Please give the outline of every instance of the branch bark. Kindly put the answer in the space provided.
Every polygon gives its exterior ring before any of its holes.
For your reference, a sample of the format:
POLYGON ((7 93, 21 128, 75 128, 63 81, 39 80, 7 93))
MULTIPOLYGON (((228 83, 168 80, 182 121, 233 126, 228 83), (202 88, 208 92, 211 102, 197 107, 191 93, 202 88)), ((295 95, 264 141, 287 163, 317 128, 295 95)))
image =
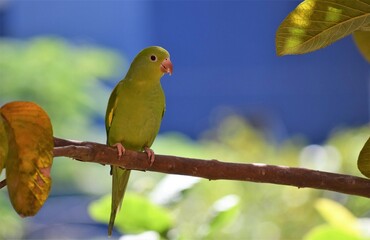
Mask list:
POLYGON ((1 181, 0 184, 0 189, 1 189, 7 185, 6 183, 6 179, 5 179, 1 181))
POLYGON ((63 156, 86 162, 93 162, 103 164, 118 166, 133 170, 160 172, 170 174, 186 175, 204 178, 211 180, 217 180, 221 179, 230 180, 248 181, 253 182, 295 186, 299 188, 311 188, 327 190, 370 198, 370 180, 364 178, 348 175, 319 171, 301 168, 260 164, 249 164, 222 162, 217 160, 207 160, 188 158, 173 156, 157 155, 152 166, 150 164, 145 153, 126 150, 125 155, 118 159, 116 149, 107 146, 107 145, 91 142, 83 142, 54 138, 54 157, 59 157, 63 156))

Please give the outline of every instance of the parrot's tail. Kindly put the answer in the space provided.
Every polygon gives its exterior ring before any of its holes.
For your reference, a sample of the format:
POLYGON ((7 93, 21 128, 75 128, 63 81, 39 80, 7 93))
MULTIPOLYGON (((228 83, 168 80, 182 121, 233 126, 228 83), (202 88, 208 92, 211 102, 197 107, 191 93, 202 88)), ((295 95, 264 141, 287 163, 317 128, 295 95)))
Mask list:
POLYGON ((126 189, 130 174, 131 171, 117 167, 112 167, 112 197, 111 208, 111 212, 108 229, 108 236, 111 236, 117 212, 121 206, 122 202, 126 189))
POLYGON ((108 231, 108 236, 111 236, 112 234, 112 232, 114 224, 117 211, 117 209, 113 210, 112 208, 109 222, 108 231))

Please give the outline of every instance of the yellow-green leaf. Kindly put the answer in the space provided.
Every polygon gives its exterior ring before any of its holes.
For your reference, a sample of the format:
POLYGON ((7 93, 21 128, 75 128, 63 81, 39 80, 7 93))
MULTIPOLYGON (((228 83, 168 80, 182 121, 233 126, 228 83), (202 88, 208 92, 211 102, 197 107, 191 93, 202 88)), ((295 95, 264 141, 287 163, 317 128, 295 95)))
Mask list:
POLYGON ((0 173, 1 173, 3 168, 4 168, 6 157, 7 159, 8 151, 8 140, 7 133, 5 127, 6 122, 4 120, 2 116, 0 114, 0 173))
POLYGON ((10 198, 12 204, 17 213, 23 217, 35 215, 42 206, 47 198, 51 187, 51 182, 50 171, 52 163, 53 139, 52 128, 49 117, 42 108, 35 104, 30 102, 11 102, 3 106, 0 110, 1 114, 8 123, 11 138, 9 140, 9 150, 8 157, 5 164, 6 172, 7 185, 10 198))
POLYGON ((303 238, 303 240, 332 240, 330 239, 337 240, 364 240, 366 239, 362 237, 357 234, 352 234, 354 233, 349 232, 344 229, 327 225, 321 225, 314 228, 307 233, 303 238))
POLYGON ((353 37, 358 49, 366 60, 370 63, 370 31, 356 31, 353 33, 353 37))
POLYGON ((316 201, 315 206, 321 216, 325 219, 327 223, 314 228, 303 237, 304 240, 336 239, 337 240, 357 240, 364 239, 361 234, 358 220, 350 211, 340 204, 332 200, 323 198, 316 201))
POLYGON ((228 195, 224 197, 223 197, 217 201, 215 203, 212 207, 213 207, 213 215, 209 222, 210 228, 210 232, 211 232, 215 229, 219 228, 220 229, 228 224, 229 224, 235 220, 237 216, 240 211, 240 200, 238 196, 234 195, 228 195))
POLYGON ((276 49, 278 55, 297 54, 302 54, 314 51, 327 46, 336 41, 369 24, 370 24, 370 0, 305 0, 294 9, 284 20, 279 27, 276 34, 276 49))
POLYGON ((369 178, 370 178, 370 137, 365 144, 360 152, 357 163, 358 167, 358 168, 362 174, 369 178))
POLYGON ((352 213, 343 206, 340 204, 332 200, 323 198, 318 200, 317 199, 315 206, 321 215, 328 223, 330 225, 346 231, 356 235, 357 234, 359 234, 359 231, 357 219, 352 213))

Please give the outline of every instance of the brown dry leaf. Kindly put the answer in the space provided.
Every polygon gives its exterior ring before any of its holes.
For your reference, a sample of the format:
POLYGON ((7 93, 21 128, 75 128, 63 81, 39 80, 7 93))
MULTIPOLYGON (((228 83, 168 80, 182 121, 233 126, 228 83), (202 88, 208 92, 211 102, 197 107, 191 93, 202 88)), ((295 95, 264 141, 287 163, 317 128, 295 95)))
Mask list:
POLYGON ((2 116, 0 114, 0 175, 4 167, 5 163, 8 153, 8 139, 6 130, 5 125, 6 123, 2 116))
POLYGON ((7 185, 10 198, 12 204, 17 213, 23 217, 35 215, 42 206, 47 198, 51 187, 51 180, 50 173, 53 157, 53 136, 51 123, 49 118, 45 111, 37 105, 31 102, 11 102, 3 106, 0 110, 2 115, 8 123, 11 138, 9 140, 9 152, 6 164, 6 173, 7 185))

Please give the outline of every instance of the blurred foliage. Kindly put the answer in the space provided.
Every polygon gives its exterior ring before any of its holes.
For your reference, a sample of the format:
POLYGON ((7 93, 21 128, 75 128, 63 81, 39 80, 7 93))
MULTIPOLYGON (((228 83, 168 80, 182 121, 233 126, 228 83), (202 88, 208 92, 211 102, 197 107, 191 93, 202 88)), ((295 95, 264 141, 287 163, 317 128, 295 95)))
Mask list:
POLYGON ((0 239, 21 239, 23 235, 24 229, 24 223, 21 219, 15 212, 10 203, 8 195, 2 190, 0 193, 0 239))
POLYGON ((2 86, 0 90, 0 103, 18 100, 26 100, 34 102, 44 108, 51 118, 56 136, 71 138, 85 137, 89 130, 93 128, 97 116, 104 116, 109 89, 105 87, 101 80, 106 80, 114 77, 119 78, 116 71, 123 60, 117 54, 109 50, 85 44, 73 45, 59 38, 51 37, 38 37, 25 41, 4 38, 0 40, 0 77, 2 86))
POLYGON ((236 195, 228 195, 218 200, 213 204, 211 209, 212 213, 208 221, 209 223, 206 229, 204 229, 201 235, 204 238, 209 238, 213 239, 217 238, 218 230, 224 228, 228 227, 232 223, 233 223, 238 216, 240 211, 240 198, 236 195))
MULTIPOLYGON (((175 224, 166 236, 170 239, 299 239, 305 235, 310 236, 311 232, 321 231, 325 230, 325 234, 350 234, 342 229, 336 230, 342 224, 346 224, 348 219, 338 217, 340 207, 336 209, 327 207, 323 204, 315 204, 316 200, 325 197, 337 202, 338 206, 344 205, 355 215, 363 217, 368 210, 370 203, 368 199, 339 193, 312 189, 301 189, 285 186, 232 181, 211 181, 190 177, 166 175, 154 173, 140 173, 134 172, 134 176, 129 185, 130 190, 142 194, 148 195, 153 202, 164 206, 171 211, 175 224), (326 231, 326 219, 330 219, 331 214, 337 221, 335 226, 326 231), (318 211, 320 207, 327 210, 318 211), (325 229, 321 230, 323 224, 325 229)), ((356 159, 362 144, 370 133, 368 126, 355 129, 336 129, 323 144, 308 145, 302 137, 293 137, 277 144, 271 142, 269 134, 255 128, 240 116, 232 115, 220 122, 218 126, 204 133, 202 137, 196 141, 190 139, 178 133, 169 133, 158 136, 153 147, 158 154, 174 155, 237 162, 254 162, 310 168, 347 174, 360 175, 356 167, 356 159)), ((122 212, 117 215, 125 217, 126 206, 124 200, 122 212)), ((329 239, 327 238, 314 238, 316 234, 311 239, 329 239)), ((109 210, 109 201, 105 205, 109 210)), ((370 224, 364 223, 369 229, 370 224)))
MULTIPOLYGON (((125 200, 123 204, 124 214, 118 215, 115 221, 115 227, 119 229, 121 232, 130 233, 139 233, 150 230, 163 234, 172 226, 172 222, 171 216, 168 210, 152 203, 146 198, 140 195, 132 193, 128 193, 125 197, 125 200)), ((109 194, 94 202, 89 207, 89 214, 95 219, 100 222, 108 224, 109 220, 109 215, 111 203, 111 195, 109 194)))
POLYGON ((366 240, 370 239, 369 231, 364 231, 364 229, 368 229, 369 219, 367 222, 361 221, 357 218, 343 206, 336 202, 328 199, 318 199, 315 206, 317 210, 320 214, 327 222, 314 228, 304 237, 304 240, 318 240, 335 239, 342 240, 366 240))
MULTIPOLYGON (((328 222, 316 208, 316 200, 323 198, 330 199, 345 207, 358 219, 365 220, 370 214, 369 210, 370 203, 369 199, 332 192, 310 189, 300 189, 278 185, 231 181, 211 181, 191 177, 134 171, 130 180, 128 194, 147 196, 146 200, 131 201, 125 198, 119 217, 125 219, 128 209, 124 208, 128 203, 134 209, 140 209, 142 205, 160 209, 165 217, 153 220, 166 231, 156 229, 170 239, 300 239, 318 227, 327 227, 328 222)), ((103 116, 110 91, 101 80, 112 77, 118 64, 122 63, 119 57, 109 50, 83 45, 73 45, 57 38, 37 38, 22 42, 9 39, 0 40, 0 76, 2 85, 7 88, 0 88, 0 104, 12 100, 31 100, 42 106, 51 116, 56 136, 104 142, 105 136, 104 127, 96 124, 96 119, 103 116)), ((255 128, 241 116, 231 115, 224 118, 218 125, 206 132, 196 141, 178 133, 159 134, 153 146, 156 153, 237 162, 257 162, 269 164, 311 168, 355 175, 361 175, 356 167, 356 161, 359 151, 370 134, 369 126, 355 129, 336 129, 322 145, 310 145, 301 137, 294 137, 278 143, 271 141, 270 134, 255 128)), ((111 179, 108 166, 59 159, 55 159, 52 170, 53 183, 52 193, 61 195, 77 193, 103 197, 100 201, 106 202, 99 206, 109 209, 109 200, 106 196, 111 190, 111 179)), ((20 220, 11 208, 4 191, 0 192, 0 238, 22 238, 24 222, 20 220)), ((130 228, 145 231, 153 228, 141 218, 130 223, 130 228)), ((94 218, 109 218, 109 210, 99 210, 99 216, 92 214, 94 218)), ((123 220, 118 227, 120 231, 128 229, 123 220)), ((53 219, 55 212, 47 213, 48 219, 53 219)), ((369 230, 370 223, 363 221, 369 230)))
MULTIPOLYGON (((309 228, 315 225, 318 220, 310 206, 310 200, 315 198, 316 192, 310 189, 297 190, 289 187, 266 185, 251 183, 228 181, 213 181, 201 180, 187 190, 182 190, 182 196, 177 201, 167 204, 173 211, 177 219, 176 228, 171 233, 173 238, 186 239, 214 239, 216 235, 218 239, 282 239, 295 238, 302 235, 302 226, 309 228), (215 216, 215 205, 226 207, 228 203, 222 200, 226 196, 238 196, 239 200, 235 204, 236 213, 232 213, 232 208, 229 216, 220 210, 215 216), (299 210, 305 214, 296 214, 299 210), (306 220, 311 214, 310 221, 306 220), (281 216, 290 216, 287 219, 281 216)), ((177 135, 169 135, 167 142, 176 142, 176 137, 183 145, 187 140, 188 146, 197 145, 197 149, 202 149, 202 154, 196 157, 208 159, 214 158, 225 161, 240 162, 258 162, 294 166, 298 165, 300 150, 304 145, 304 141, 300 138, 293 138, 277 145, 271 143, 262 131, 255 129, 242 118, 237 116, 226 117, 216 128, 206 132, 197 144, 177 135)), ((174 147, 166 148, 163 138, 167 136, 162 136, 155 143, 154 149, 165 154, 173 154, 188 156, 189 152, 176 152, 174 147), (165 149, 171 149, 169 153, 165 149)))

